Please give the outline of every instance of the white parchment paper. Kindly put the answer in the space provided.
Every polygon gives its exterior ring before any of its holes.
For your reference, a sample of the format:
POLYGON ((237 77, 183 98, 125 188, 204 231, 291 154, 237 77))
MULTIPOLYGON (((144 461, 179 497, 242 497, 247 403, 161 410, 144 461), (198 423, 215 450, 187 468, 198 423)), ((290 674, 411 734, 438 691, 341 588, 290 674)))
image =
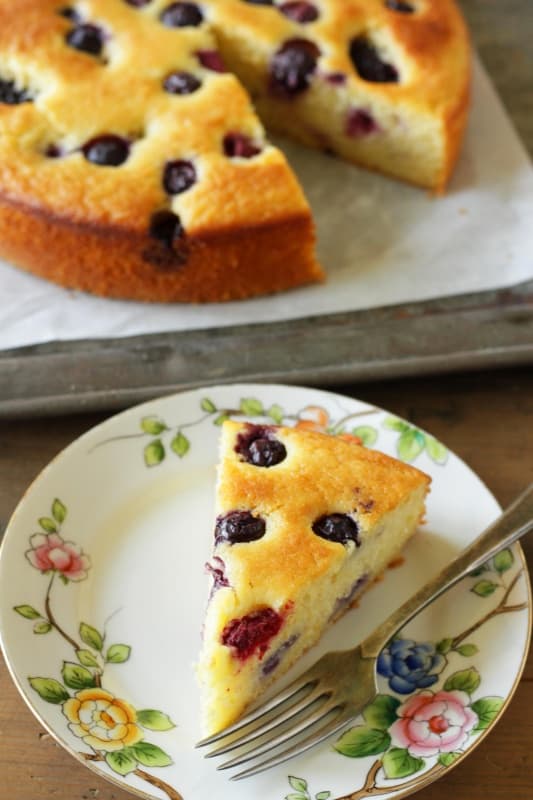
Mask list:
POLYGON ((280 142, 303 185, 318 223, 319 257, 328 270, 328 283, 265 298, 204 306, 148 304, 107 300, 60 288, 0 262, 0 349, 54 340, 112 337, 305 317, 508 286, 533 277, 533 170, 527 154, 514 130, 481 64, 474 62, 473 106, 462 155, 446 196, 434 199, 425 192, 370 173, 286 141, 280 142))

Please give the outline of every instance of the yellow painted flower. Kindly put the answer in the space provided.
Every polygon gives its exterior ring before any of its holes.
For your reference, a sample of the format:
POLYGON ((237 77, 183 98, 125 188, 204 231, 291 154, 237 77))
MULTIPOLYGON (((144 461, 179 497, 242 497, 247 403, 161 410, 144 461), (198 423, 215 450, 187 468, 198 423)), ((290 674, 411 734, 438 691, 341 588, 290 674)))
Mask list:
POLYGON ((89 746, 96 750, 115 751, 136 743, 143 738, 143 734, 136 722, 137 716, 134 708, 124 700, 118 698, 101 688, 90 688, 78 691, 75 696, 67 700, 62 707, 63 712, 69 721, 69 729, 89 746))

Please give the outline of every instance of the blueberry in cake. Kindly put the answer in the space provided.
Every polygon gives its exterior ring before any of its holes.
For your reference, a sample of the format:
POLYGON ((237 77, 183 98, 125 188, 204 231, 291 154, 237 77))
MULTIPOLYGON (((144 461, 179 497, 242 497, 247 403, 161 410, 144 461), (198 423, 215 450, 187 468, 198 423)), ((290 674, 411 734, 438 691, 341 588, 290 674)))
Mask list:
POLYGON ((314 0, 305 3, 275 0, 202 0, 196 3, 167 0, 20 0, 14 13, 12 3, 0 0, 0 254, 10 262, 63 285, 107 296, 153 301, 205 302, 250 297, 323 280, 324 274, 315 257, 313 220, 304 194, 281 152, 268 142, 262 124, 353 162, 432 189, 444 189, 456 158, 466 117, 469 81, 469 50, 466 29, 454 0, 314 0))
POLYGON ((223 425, 217 487, 213 555, 207 567, 212 579, 197 670, 203 698, 205 734, 211 734, 233 722, 256 697, 318 640, 326 626, 340 616, 400 552, 421 521, 430 478, 419 470, 351 441, 307 430, 226 421, 223 425))

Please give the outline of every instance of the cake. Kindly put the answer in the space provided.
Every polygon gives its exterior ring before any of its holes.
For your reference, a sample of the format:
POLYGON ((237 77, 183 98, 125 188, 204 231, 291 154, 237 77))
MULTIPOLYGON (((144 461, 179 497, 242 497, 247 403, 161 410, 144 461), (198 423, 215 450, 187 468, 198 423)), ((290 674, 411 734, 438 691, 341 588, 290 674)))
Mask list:
POLYGON ((216 517, 213 554, 206 567, 212 578, 197 669, 202 696, 204 734, 210 735, 234 722, 249 704, 318 640, 326 627, 344 613, 399 554, 422 520, 430 478, 413 467, 352 441, 310 430, 225 421, 222 431, 216 495, 216 517))
POLYGON ((469 49, 464 23, 453 0, 315 0, 311 2, 274 2, 270 0, 203 0, 199 3, 164 0, 80 0, 69 5, 55 0, 22 0, 16 5, 0 0, 0 255, 12 263, 59 284, 105 296, 150 301, 210 302, 264 295, 323 280, 325 274, 316 259, 314 223, 305 196, 281 151, 268 142, 263 125, 356 163, 437 191, 445 187, 456 158, 466 117, 469 80, 469 49))

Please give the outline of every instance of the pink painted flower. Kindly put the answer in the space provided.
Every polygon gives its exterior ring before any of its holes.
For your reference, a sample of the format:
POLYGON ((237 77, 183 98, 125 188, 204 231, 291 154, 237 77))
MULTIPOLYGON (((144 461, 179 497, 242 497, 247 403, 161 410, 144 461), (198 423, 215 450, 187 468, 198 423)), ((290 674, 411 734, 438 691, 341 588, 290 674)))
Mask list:
POLYGON ((430 757, 442 753, 447 753, 457 750, 463 745, 472 729, 478 721, 478 715, 469 707, 470 699, 466 692, 454 690, 434 693, 430 691, 423 691, 413 696, 397 709, 398 718, 389 729, 392 741, 395 746, 408 749, 411 755, 419 757, 430 757))
POLYGON ((47 534, 37 533, 30 538, 31 549, 24 553, 33 566, 43 572, 51 570, 61 573, 67 579, 73 581, 79 581, 87 578, 87 572, 91 565, 89 557, 83 553, 80 547, 72 542, 64 541, 60 535, 56 533, 47 534))

